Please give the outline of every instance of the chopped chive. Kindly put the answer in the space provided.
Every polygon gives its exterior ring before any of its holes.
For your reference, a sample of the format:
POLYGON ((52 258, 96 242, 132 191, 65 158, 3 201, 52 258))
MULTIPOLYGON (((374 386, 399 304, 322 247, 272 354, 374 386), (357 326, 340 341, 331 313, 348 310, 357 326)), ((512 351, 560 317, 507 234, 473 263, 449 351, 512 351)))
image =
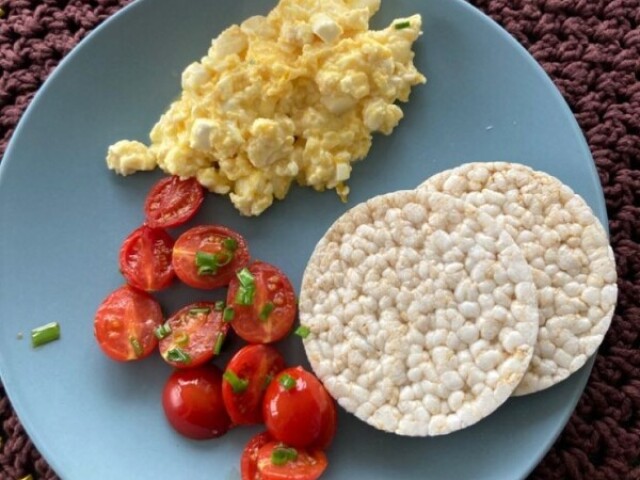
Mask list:
POLYGON ((172 333, 172 329, 168 323, 163 323, 165 324, 161 325, 154 330, 154 333, 157 339, 161 340, 165 338, 172 333))
POLYGON ((6 14, 5 10, 1 8, 0 9, 0 18, 3 18, 6 14))
POLYGON ((189 310, 188 314, 194 316, 200 314, 206 314, 210 313, 211 309, 208 307, 197 307, 189 310))
POLYGON ((302 325, 301 325, 294 331, 295 335, 296 335, 304 339, 308 337, 310 333, 310 328, 306 326, 302 325))
POLYGON ((236 273, 236 275, 241 285, 246 288, 255 288, 255 278, 248 269, 249 268, 244 267, 236 273))
POLYGON ((255 289, 254 287, 246 287, 240 286, 237 291, 235 299, 235 303, 239 305, 253 305, 254 301, 255 289))
POLYGON ((214 275, 217 273, 218 267, 217 255, 211 253, 200 251, 196 251, 195 260, 195 264, 198 268, 197 275, 214 275))
POLYGON ((286 374, 281 375, 278 381, 286 390, 290 390, 295 387, 296 383, 296 380, 288 374, 284 373, 286 374))
POLYGON ((215 355, 219 355, 222 349, 223 344, 225 340, 226 336, 224 333, 220 332, 217 337, 213 350, 215 355))
POLYGON ((189 335, 185 332, 177 332, 175 336, 175 342, 178 346, 183 347, 187 346, 189 342, 189 335))
POLYGON ((294 448, 282 446, 278 446, 272 451, 271 458, 271 462, 273 465, 280 466, 287 464, 290 461, 294 461, 297 459, 298 453, 296 449, 294 448))
POLYGON ((262 389, 265 390, 270 384, 273 379, 273 375, 271 374, 267 374, 264 380, 264 381, 262 389))
POLYGON ((225 307, 225 302, 221 300, 222 301, 216 301, 214 306, 214 310, 217 311, 223 311, 225 307))
POLYGON ((60 337, 60 325, 56 322, 52 322, 33 329, 31 332, 32 346, 34 347, 38 347, 59 339, 60 337))
POLYGON ((395 29, 399 30, 409 28, 411 25, 410 21, 405 21, 401 22, 398 22, 394 24, 395 29))
POLYGON ((20 479, 18 480, 34 480, 32 475, 30 474, 26 475, 28 476, 23 477, 20 479))
POLYGON ((228 323, 232 321, 234 319, 235 313, 235 312, 232 307, 228 306, 224 308, 223 315, 223 321, 228 323))
POLYGON ((229 237, 225 239, 224 239, 222 243, 224 248, 229 251, 233 252, 237 249, 238 245, 238 242, 233 238, 229 237))
POLYGON ((134 337, 130 337, 129 341, 133 349, 134 353, 137 358, 141 357, 143 353, 143 349, 139 341, 134 337))
POLYGON ((259 315, 259 319, 262 321, 266 321, 275 308, 275 305, 271 302, 267 302, 263 307, 260 312, 259 315))
POLYGON ((248 388, 249 380, 240 378, 232 371, 227 369, 223 375, 223 379, 231 385, 234 394, 240 394, 244 392, 248 388))
POLYGON ((166 359, 173 362, 184 363, 189 363, 191 360, 191 356, 179 348, 173 348, 167 352, 166 359))

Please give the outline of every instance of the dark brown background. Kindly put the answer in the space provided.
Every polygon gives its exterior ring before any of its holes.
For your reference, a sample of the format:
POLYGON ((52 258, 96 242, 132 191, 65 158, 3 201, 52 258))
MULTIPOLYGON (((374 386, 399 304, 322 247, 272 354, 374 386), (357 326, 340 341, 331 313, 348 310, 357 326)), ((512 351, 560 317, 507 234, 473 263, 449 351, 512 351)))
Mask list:
MULTIPOLYGON (((494 18, 531 52, 553 79, 567 100, 587 138, 596 162, 606 198, 612 242, 618 264, 620 294, 618 307, 611 328, 600 351, 588 386, 572 418, 553 448, 532 475, 532 479, 640 480, 640 95, 640 0, 593 1, 589 0, 474 0, 474 4, 494 18)), ((4 150, 15 126, 34 93, 63 56, 97 24, 126 4, 129 0, 0 0, 0 7, 4 12, 0 19, 0 156, 4 150)), ((23 431, 0 385, 0 480, 17 480, 30 473, 36 478, 51 479, 57 478, 33 447, 23 431)))

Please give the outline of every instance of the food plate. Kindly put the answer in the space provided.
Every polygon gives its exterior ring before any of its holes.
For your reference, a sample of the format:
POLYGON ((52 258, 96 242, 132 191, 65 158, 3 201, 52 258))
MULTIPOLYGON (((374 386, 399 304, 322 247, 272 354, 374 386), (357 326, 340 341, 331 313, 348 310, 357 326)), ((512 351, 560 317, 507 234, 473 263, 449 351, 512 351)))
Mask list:
MULTIPOLYGON (((272 9, 276 1, 194 0, 177 5, 172 0, 139 0, 105 23, 71 53, 38 94, 16 132, 0 168, 0 371, 5 387, 29 435, 60 476, 66 479, 179 478, 239 478, 239 455, 244 444, 259 428, 238 428, 219 441, 191 442, 175 434, 164 420, 160 400, 161 388, 171 369, 157 356, 129 366, 110 362, 99 350, 92 335, 92 318, 100 301, 123 281, 117 270, 117 251, 123 238, 141 223, 143 198, 160 173, 140 174, 125 179, 107 171, 104 158, 108 145, 124 137, 146 141, 149 129, 179 90, 180 73, 187 64, 203 55, 213 37, 229 24, 272 9), (30 328, 55 320, 62 326, 62 340, 36 350, 31 349, 28 338, 30 328)), ((385 0, 372 25, 379 28, 399 16, 422 13, 424 34, 416 45, 416 65, 429 77, 428 85, 415 88, 401 124, 390 137, 376 136, 370 156, 354 168, 349 203, 343 205, 333 192, 319 193, 298 188, 258 218, 241 218, 226 198, 209 196, 194 223, 222 223, 246 235, 255 256, 280 266, 298 286, 307 260, 325 229, 350 206, 380 193, 415 187, 433 173, 467 161, 507 160, 527 164, 555 175, 583 196, 606 225, 603 196, 589 149, 567 105, 541 68, 507 33, 468 4, 458 0, 385 0)), ((337 438, 329 452, 330 465, 325 478, 410 479, 521 479, 535 466, 563 427, 583 389, 591 363, 560 385, 538 394, 512 400, 479 424, 448 436, 427 439, 403 438, 377 431, 341 411, 337 438)), ((166 313, 206 295, 176 286, 159 296, 166 313)), ((288 362, 307 365, 300 340, 291 338, 281 343, 288 362)))

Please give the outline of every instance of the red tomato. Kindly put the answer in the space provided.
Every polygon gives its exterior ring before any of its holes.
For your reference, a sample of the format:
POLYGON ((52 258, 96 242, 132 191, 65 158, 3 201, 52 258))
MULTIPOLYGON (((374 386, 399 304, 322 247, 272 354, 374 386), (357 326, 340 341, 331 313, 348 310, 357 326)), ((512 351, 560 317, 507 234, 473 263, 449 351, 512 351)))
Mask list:
POLYGON ((172 315, 162 327, 170 331, 159 332, 160 336, 166 335, 160 342, 160 352, 164 360, 171 365, 178 368, 192 368, 203 364, 218 354, 227 334, 229 328, 227 323, 223 322, 221 309, 217 310, 214 303, 204 302, 197 302, 184 307, 172 315))
POLYGON ((235 277, 231 280, 227 296, 227 303, 234 311, 234 316, 231 324, 236 334, 248 342, 257 343, 270 343, 281 339, 288 334, 295 320, 296 302, 294 290, 290 282, 284 273, 276 267, 264 262, 255 262, 247 267, 254 280, 255 290, 252 303, 248 305, 242 305, 241 293, 242 287, 239 278, 235 277))
POLYGON ((171 261, 172 251, 174 240, 163 229, 156 229, 143 225, 131 233, 125 240, 120 250, 119 259, 120 270, 128 283, 134 287, 146 291, 156 291, 168 287, 174 277, 174 273, 171 261))
POLYGON ((147 225, 156 228, 164 228, 175 227, 183 224, 193 217, 201 205, 204 199, 203 188, 195 178, 190 178, 182 180, 176 176, 160 179, 152 188, 145 199, 144 209, 147 225))
POLYGON ((226 433, 231 426, 231 421, 224 407, 221 390, 222 382, 222 375, 219 369, 213 365, 203 367, 174 371, 165 384, 162 395, 162 404, 167 419, 174 429, 186 437, 199 440, 218 437, 226 433))
POLYGON ((154 334, 154 329, 163 323, 163 317, 159 303, 149 295, 125 285, 119 288, 106 297, 97 310, 94 320, 94 334, 99 345, 105 354, 114 360, 121 361, 128 361, 141 359, 150 355, 157 345, 157 340, 154 334))
POLYGON ((245 239, 238 233, 225 227, 216 225, 206 225, 192 228, 183 233, 177 240, 173 249, 173 266, 178 277, 186 284, 195 288, 212 289, 227 285, 237 270, 245 266, 249 260, 249 252, 245 239))
POLYGON ((272 378, 279 372, 285 368, 285 362, 282 356, 272 347, 264 345, 248 345, 239 350, 229 362, 226 368, 222 391, 226 408, 235 425, 262 423, 263 419, 262 412, 262 402, 264 393, 272 378), (227 375, 232 375, 231 381, 227 380, 227 375))
POLYGON ((329 448, 335 436, 337 428, 337 412, 335 400, 332 398, 323 386, 322 389, 330 406, 323 415, 322 426, 320 433, 316 441, 311 446, 311 448, 325 450, 329 448))
POLYGON ((328 424, 332 419, 331 408, 335 408, 333 401, 317 378, 312 374, 299 367, 285 369, 280 372, 270 384, 266 391, 263 403, 263 412, 265 424, 269 432, 275 439, 297 448, 303 448, 319 444, 330 443, 335 429, 335 423, 328 424))
POLYGON ((273 441, 264 445, 258 450, 257 459, 257 463, 258 479, 265 480, 315 480, 319 478, 327 467, 328 463, 326 456, 321 450, 312 450, 292 449, 283 445, 281 442, 273 441), (284 452, 290 452, 291 457, 288 459, 280 454, 284 452), (279 461, 275 460, 278 458, 282 459, 279 461))
POLYGON ((251 438, 244 448, 241 458, 241 480, 262 480, 258 473, 257 470, 258 450, 262 447, 273 440, 273 439, 268 432, 263 432, 251 438))

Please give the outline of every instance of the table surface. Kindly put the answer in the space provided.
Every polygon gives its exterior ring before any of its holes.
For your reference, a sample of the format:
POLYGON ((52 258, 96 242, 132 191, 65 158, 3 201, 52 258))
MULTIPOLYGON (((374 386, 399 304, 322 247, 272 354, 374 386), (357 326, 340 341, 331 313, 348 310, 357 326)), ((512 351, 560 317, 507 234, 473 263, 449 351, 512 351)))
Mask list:
MULTIPOLYGON (((531 475, 530 479, 583 479, 640 480, 640 0, 472 0, 473 4, 496 20, 534 55, 562 92, 585 134, 596 163, 605 195, 612 243, 618 266, 620 296, 612 326, 598 354, 589 383, 570 421, 551 450, 531 475)), ((130 0, 0 0, 0 160, 15 126, 36 91, 62 58, 88 33, 106 18, 127 4, 130 0)), ((58 479, 35 449, 24 432, 0 383, 0 480, 17 480, 31 474, 34 479, 58 479)))

